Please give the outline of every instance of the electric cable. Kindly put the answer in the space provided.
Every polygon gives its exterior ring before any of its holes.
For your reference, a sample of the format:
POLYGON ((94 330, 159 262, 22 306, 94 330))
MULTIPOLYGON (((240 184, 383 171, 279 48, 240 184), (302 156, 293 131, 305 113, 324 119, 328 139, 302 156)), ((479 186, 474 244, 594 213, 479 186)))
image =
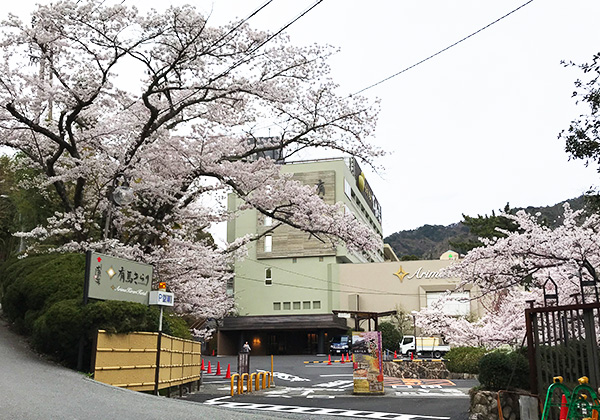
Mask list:
POLYGON ((495 24, 533 2, 533 0, 530 0, 525 3, 501 17, 492 22, 467 36, 418 62, 396 73, 377 82, 354 93, 349 95, 350 96, 357 95, 365 91, 381 84, 431 59, 470 38, 486 29, 495 24))

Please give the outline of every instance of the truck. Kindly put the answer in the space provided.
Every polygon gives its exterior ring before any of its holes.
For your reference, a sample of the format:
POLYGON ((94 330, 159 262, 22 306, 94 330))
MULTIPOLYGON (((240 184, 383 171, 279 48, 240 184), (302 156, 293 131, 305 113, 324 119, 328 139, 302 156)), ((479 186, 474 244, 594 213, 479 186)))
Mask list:
POLYGON ((441 358, 450 350, 449 346, 443 344, 441 339, 438 337, 417 337, 410 335, 405 335, 400 342, 400 350, 401 354, 408 357, 415 356, 431 357, 437 359, 441 358))

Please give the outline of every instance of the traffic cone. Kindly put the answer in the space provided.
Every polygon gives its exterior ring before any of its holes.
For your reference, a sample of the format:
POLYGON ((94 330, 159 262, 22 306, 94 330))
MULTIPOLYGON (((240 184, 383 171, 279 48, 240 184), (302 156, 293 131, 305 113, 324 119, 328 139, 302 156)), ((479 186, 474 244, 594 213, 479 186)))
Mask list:
POLYGON ((414 360, 414 353, 412 352, 410 352, 410 355, 411 361, 414 360))
POLYGON ((210 360, 208 363, 207 373, 209 374, 212 373, 211 364, 210 360))
POLYGON ((212 352, 212 356, 215 356, 215 351, 213 348, 212 352))
POLYGON ((205 369, 204 363, 204 359, 202 359, 201 362, 201 371, 204 371, 205 369))
POLYGON ((344 364, 344 362, 345 364, 344 355, 342 352, 341 363, 344 364))
POLYGON ((332 361, 331 363, 331 356, 329 353, 328 362, 328 363, 326 364, 331 365, 332 361))
POLYGON ((563 394, 561 400, 561 405, 559 419, 562 420, 567 420, 568 414, 568 407, 566 398, 565 394, 563 394))
POLYGON ((231 377, 230 364, 228 364, 227 370, 226 372, 225 379, 230 379, 231 377))
POLYGON ((398 358, 397 357, 397 353, 398 352, 394 351, 394 359, 398 358))
POLYGON ((221 375, 221 371, 220 362, 218 362, 217 365, 216 371, 215 375, 221 375))

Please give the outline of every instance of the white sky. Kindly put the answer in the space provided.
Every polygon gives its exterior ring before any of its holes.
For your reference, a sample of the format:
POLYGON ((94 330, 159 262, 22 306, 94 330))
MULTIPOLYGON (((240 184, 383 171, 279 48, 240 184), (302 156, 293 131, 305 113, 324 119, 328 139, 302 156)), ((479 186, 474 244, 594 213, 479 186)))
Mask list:
MULTIPOLYGON (((578 115, 586 110, 576 107, 571 95, 574 81, 582 75, 578 69, 562 67, 560 60, 586 62, 600 50, 600 32, 597 28, 600 6, 598 0, 535 0, 519 11, 436 57, 364 93, 368 98, 381 98, 381 110, 375 142, 391 154, 377 162, 385 171, 367 177, 383 209, 385 236, 404 229, 414 229, 425 224, 450 224, 462 220, 462 215, 488 214, 510 202, 511 207, 551 205, 580 195, 599 181, 595 167, 585 168, 582 161, 568 161, 563 142, 556 137, 578 115)), ((341 85, 341 94, 354 93, 416 63, 487 25, 526 2, 511 0, 496 1, 468 0, 325 0, 287 30, 294 44, 320 43, 341 47, 341 52, 330 61, 333 79, 341 85)), ((314 1, 275 0, 249 22, 253 27, 275 31, 312 5, 314 1)), ((211 14, 213 25, 245 18, 266 0, 197 0, 193 2, 200 10, 211 14)), ((14 3, 4 2, 0 14, 4 18, 9 11, 24 16, 36 3, 49 3, 44 1, 21 0, 14 3)), ((125 0, 125 4, 162 9, 170 4, 181 4, 187 1, 125 0)))

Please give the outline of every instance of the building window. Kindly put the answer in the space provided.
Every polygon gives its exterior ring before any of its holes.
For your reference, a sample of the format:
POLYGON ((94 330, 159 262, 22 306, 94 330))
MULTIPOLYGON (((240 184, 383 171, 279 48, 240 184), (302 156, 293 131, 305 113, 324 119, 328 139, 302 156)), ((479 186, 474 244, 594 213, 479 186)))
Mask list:
POLYGON ((311 309, 311 302, 309 301, 303 301, 303 309, 311 309))
POLYGON ((265 285, 272 285, 272 270, 270 267, 265 269, 265 285))
POLYGON ((226 295, 228 296, 232 296, 234 293, 234 277, 230 277, 232 278, 227 279, 226 291, 226 295))
POLYGON ((272 235, 267 235, 265 236, 264 245, 264 252, 272 252, 272 235))
POLYGON ((319 258, 319 262, 323 262, 324 260, 324 259, 321 255, 319 258))
POLYGON ((350 198, 352 197, 352 190, 351 186, 345 178, 344 180, 344 191, 347 197, 350 198))
POLYGON ((301 302, 299 301, 295 301, 297 302, 293 302, 293 309, 296 310, 300 310, 301 308, 301 302))
POLYGON ((291 303, 289 302, 283 302, 283 309, 286 310, 290 310, 291 308, 291 303))
POLYGON ((277 311, 281 310, 281 302, 273 302, 273 310, 277 311))
MULTIPOLYGON (((466 316, 470 314, 470 297, 469 292, 463 292, 459 293, 451 293, 451 299, 446 301, 442 309, 442 310, 445 315, 456 316, 466 316)), ((441 297, 446 292, 427 292, 426 296, 427 298, 427 307, 429 307, 441 297)))
POLYGON ((297 263, 297 258, 295 257, 292 258, 292 263, 297 263))
POLYGON ((273 221, 272 217, 268 216, 265 216, 264 219, 264 226, 272 226, 272 221, 273 221))
POLYGON ((313 309, 320 309, 321 307, 321 302, 319 301, 313 301, 312 303, 313 309))

